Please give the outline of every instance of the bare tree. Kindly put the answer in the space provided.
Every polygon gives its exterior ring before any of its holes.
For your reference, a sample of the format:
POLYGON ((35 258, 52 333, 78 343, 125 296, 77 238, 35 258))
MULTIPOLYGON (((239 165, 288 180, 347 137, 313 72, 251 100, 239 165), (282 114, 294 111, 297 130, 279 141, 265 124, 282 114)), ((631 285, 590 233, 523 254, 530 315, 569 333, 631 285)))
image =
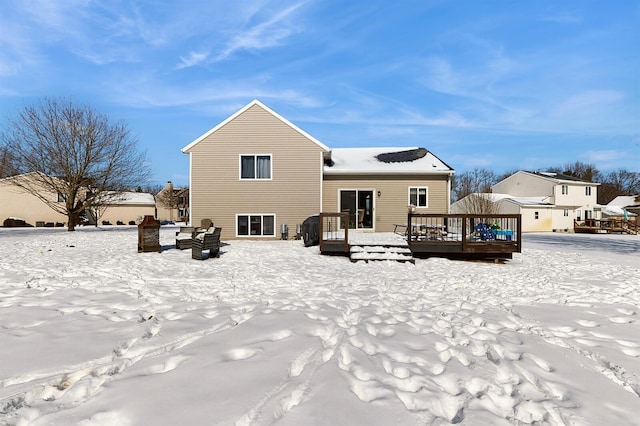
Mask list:
POLYGON ((75 105, 71 100, 46 98, 38 103, 26 107, 15 117, 9 119, 9 123, 2 137, 7 147, 15 156, 18 172, 26 174, 15 176, 14 183, 41 200, 54 210, 68 217, 68 231, 74 231, 86 209, 97 208, 102 201, 99 195, 107 191, 122 192, 147 180, 149 173, 145 153, 138 150, 135 138, 131 136, 127 126, 124 122, 111 123, 107 117, 87 105, 75 105), (61 202, 56 202, 42 191, 57 194, 61 202))
POLYGON ((595 165, 577 161, 573 163, 568 163, 562 166, 552 167, 547 171, 559 173, 577 178, 587 182, 598 182, 602 177, 600 172, 595 165))
POLYGON ((15 164, 15 156, 11 152, 7 146, 0 146, 0 178, 4 178, 18 174, 15 164))
POLYGON ((601 204, 607 204, 619 195, 635 195, 640 193, 640 173, 629 171, 625 169, 618 169, 604 174, 600 187, 598 190, 598 202, 601 204))
POLYGON ((473 193, 460 200, 459 201, 460 210, 467 214, 499 214, 499 207, 497 202, 492 193, 484 193, 473 193))
POLYGON ((491 170, 477 168, 471 171, 464 172, 458 175, 454 175, 452 179, 452 195, 453 201, 461 200, 468 195, 475 193, 489 193, 491 190, 491 186, 498 182, 497 174, 491 170))

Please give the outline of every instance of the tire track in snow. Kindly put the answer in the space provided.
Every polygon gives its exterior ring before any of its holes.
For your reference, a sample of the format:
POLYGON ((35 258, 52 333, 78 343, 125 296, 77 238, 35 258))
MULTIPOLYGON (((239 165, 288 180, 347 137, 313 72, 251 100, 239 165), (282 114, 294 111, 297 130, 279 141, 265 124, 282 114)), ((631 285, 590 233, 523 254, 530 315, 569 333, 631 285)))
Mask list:
MULTIPOLYGON (((224 331, 241 324, 236 316, 225 320, 205 329, 182 335, 166 343, 158 345, 142 345, 138 343, 149 341, 149 330, 141 337, 131 339, 114 349, 111 354, 78 364, 69 366, 63 369, 35 374, 31 374, 5 379, 0 382, 0 389, 23 384, 29 388, 11 394, 0 399, 0 414, 20 418, 20 410, 36 405, 39 416, 69 407, 77 406, 91 399, 105 384, 143 359, 169 353, 187 346, 206 336, 224 331), (56 401, 55 405, 46 404, 56 401)), ((243 322, 250 318, 242 317, 243 322)), ((170 369, 173 367, 167 364, 166 368, 170 369)))

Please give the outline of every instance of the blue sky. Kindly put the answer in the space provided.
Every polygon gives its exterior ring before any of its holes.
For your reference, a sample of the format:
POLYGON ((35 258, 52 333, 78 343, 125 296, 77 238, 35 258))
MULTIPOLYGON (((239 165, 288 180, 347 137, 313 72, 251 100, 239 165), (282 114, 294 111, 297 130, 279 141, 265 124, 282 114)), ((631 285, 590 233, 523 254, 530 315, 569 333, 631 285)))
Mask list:
POLYGON ((386 0, 234 1, 221 0, 151 1, 89 0, 2 0, 0 10, 0 119, 45 96, 63 96, 91 105, 115 120, 124 119, 150 159, 155 183, 188 184, 188 158, 180 149, 256 98, 330 147, 419 146, 429 149, 459 172, 479 167, 502 171, 517 169, 537 169, 578 161, 593 163, 602 171, 621 168, 640 172, 640 2, 636 0, 596 1, 480 1, 386 0))

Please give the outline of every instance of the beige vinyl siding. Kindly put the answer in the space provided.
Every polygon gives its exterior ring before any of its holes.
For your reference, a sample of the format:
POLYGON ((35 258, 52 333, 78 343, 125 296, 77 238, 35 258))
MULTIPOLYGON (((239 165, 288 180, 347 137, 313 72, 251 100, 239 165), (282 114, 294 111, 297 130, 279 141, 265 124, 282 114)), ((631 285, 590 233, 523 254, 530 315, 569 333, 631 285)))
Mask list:
MULTIPOLYGON (((29 193, 25 190, 11 184, 11 179, 0 181, 0 227, 6 218, 13 217, 23 219, 29 224, 35 226, 38 221, 67 224, 68 220, 66 215, 61 214, 55 211, 37 197, 29 193)), ((49 200, 53 202, 57 202, 57 195, 47 191, 43 188, 41 194, 49 200)), ((63 202, 59 203, 63 208, 63 202)))
POLYGON ((210 218, 216 226, 223 228, 221 238, 226 239, 236 238, 236 214, 275 214, 276 239, 280 237, 280 225, 284 223, 289 226, 289 235, 295 235, 295 226, 309 216, 320 213, 322 149, 303 135, 259 106, 254 105, 208 136, 190 149, 191 161, 191 222, 198 226, 203 218, 210 218), (268 180, 240 180, 240 157, 244 154, 270 154, 272 163, 272 177, 268 180))
POLYGON ((389 175, 385 176, 349 175, 337 176, 328 174, 325 178, 323 185, 323 212, 338 212, 339 206, 339 191, 359 189, 374 191, 374 212, 375 218, 374 231, 379 232, 392 232, 395 224, 403 224, 407 222, 407 210, 409 203, 409 187, 428 187, 428 208, 417 208, 417 213, 447 213, 448 207, 448 176, 442 175, 389 175))

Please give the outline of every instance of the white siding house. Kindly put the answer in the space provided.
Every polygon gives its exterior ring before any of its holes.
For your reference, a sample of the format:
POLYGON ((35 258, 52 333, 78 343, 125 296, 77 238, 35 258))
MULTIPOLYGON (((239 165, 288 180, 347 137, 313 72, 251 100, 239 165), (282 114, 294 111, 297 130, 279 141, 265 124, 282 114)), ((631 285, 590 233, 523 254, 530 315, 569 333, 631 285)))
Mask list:
MULTIPOLYGON (((601 206, 597 204, 597 190, 599 183, 588 182, 569 176, 551 172, 535 172, 519 171, 494 185, 491 194, 484 194, 496 204, 496 213, 522 213, 522 231, 527 232, 567 231, 574 229, 574 220, 597 219, 601 218, 601 206)), ((464 213, 464 199, 452 204, 451 209, 452 213, 464 213)))

